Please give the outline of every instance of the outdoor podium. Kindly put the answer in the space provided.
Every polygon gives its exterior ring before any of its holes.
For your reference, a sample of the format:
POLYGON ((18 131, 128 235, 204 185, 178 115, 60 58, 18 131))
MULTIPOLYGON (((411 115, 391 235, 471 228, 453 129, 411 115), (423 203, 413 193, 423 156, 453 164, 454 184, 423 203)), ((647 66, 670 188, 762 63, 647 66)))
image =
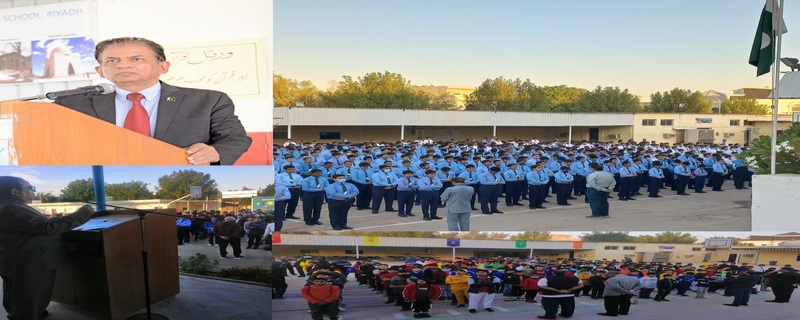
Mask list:
POLYGON ((8 101, 0 103, 0 144, 0 160, 9 165, 189 165, 186 159, 187 155, 183 149, 87 115, 53 103, 37 102, 8 101))
MULTIPOLYGON (((97 230, 70 230, 63 235, 70 252, 69 263, 59 268, 57 272, 52 300, 59 303, 103 319, 124 319, 146 308, 142 257, 140 221, 138 215, 126 210, 107 210, 111 214, 91 221, 101 223, 96 225, 97 230)), ((145 231, 147 244, 151 301, 154 305, 171 298, 179 293, 178 256, 176 241, 176 225, 173 217, 149 214, 145 218, 145 231)))

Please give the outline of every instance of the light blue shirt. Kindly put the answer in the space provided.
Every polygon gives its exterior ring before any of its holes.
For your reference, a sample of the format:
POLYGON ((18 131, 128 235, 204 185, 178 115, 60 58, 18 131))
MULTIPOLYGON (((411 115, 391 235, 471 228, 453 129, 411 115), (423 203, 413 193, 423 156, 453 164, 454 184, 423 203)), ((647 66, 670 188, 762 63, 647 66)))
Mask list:
POLYGON ((443 185, 441 181, 435 178, 435 177, 431 179, 431 178, 426 177, 417 181, 417 186, 419 190, 424 191, 437 191, 443 187, 443 185))
POLYGON ((397 185, 398 177, 391 172, 386 172, 380 171, 373 174, 371 178, 372 178, 373 186, 383 187, 387 187, 397 185))
POLYGON ((636 171, 632 166, 620 168, 619 174, 620 172, 620 177, 632 177, 635 175, 636 171))
POLYGON ((296 187, 300 187, 300 184, 303 178, 299 174, 295 173, 290 174, 285 172, 275 176, 276 182, 276 186, 284 186, 289 188, 296 187))
POLYGON ((329 185, 328 180, 324 177, 321 176, 319 177, 310 176, 306 178, 301 182, 302 190, 305 192, 317 192, 322 190, 329 185))
POLYGON ((574 180, 573 176, 568 172, 567 173, 561 172, 559 170, 559 172, 555 174, 555 182, 557 183, 561 183, 565 182, 570 183, 574 180))
POLYGON ((649 177, 662 179, 664 178, 663 171, 662 169, 657 168, 653 168, 649 170, 649 177))
POLYGON ((676 166, 673 172, 675 173, 673 174, 684 176, 690 176, 690 170, 687 166, 679 165, 681 166, 676 166))
MULTIPOLYGON (((159 99, 161 95, 161 83, 157 82, 156 84, 139 92, 144 95, 144 99, 142 99, 142 105, 147 112, 150 122, 150 135, 152 138, 156 125, 159 99)), ((115 112, 116 116, 115 121, 116 125, 120 127, 124 127, 125 120, 128 113, 133 108, 133 102, 127 99, 127 95, 133 92, 117 87, 115 88, 115 112)))
POLYGON ((481 185, 496 185, 500 184, 505 181, 502 178, 499 173, 493 174, 490 172, 479 175, 479 178, 481 185))
POLYGON ((473 170, 472 172, 468 172, 466 171, 461 173, 459 176, 465 179, 465 184, 471 186, 476 184, 479 183, 479 175, 473 170))
POLYGON ((359 194, 358 188, 349 183, 337 183, 330 184, 324 188, 327 198, 332 199, 342 198, 343 199, 350 199, 359 194))
POLYGON ((542 170, 538 172, 534 171, 528 173, 526 177, 529 185, 543 185, 549 183, 549 178, 547 174, 547 173, 542 170))
POLYGON ((411 177, 409 178, 404 176, 398 180, 397 183, 397 190, 400 191, 412 191, 416 189, 416 185, 418 180, 416 177, 411 177))
POLYGON ((275 201, 280 201, 287 200, 291 199, 291 194, 288 188, 284 186, 280 185, 276 185, 275 188, 275 201))

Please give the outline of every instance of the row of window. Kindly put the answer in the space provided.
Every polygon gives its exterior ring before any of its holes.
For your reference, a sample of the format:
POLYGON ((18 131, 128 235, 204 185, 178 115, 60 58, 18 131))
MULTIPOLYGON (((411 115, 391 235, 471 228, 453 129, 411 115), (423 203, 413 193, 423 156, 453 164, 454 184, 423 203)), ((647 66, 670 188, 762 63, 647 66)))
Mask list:
MULTIPOLYGON (((626 250, 631 251, 636 250, 636 246, 624 246, 623 245, 622 250, 626 250)), ((604 249, 607 250, 619 250, 619 246, 605 246, 604 249)), ((694 247, 693 246, 692 251, 702 251, 702 248, 698 247, 694 247)))
MULTIPOLYGON (((642 122, 642 126, 655 126, 656 124, 656 119, 643 119, 642 122)), ((663 126, 673 126, 675 120, 671 119, 661 119, 660 121, 660 125, 663 126)), ((741 124, 741 120, 736 119, 738 120, 730 120, 729 123, 730 126, 740 126, 741 124)), ((744 125, 754 125, 753 121, 748 121, 744 120, 744 125)))

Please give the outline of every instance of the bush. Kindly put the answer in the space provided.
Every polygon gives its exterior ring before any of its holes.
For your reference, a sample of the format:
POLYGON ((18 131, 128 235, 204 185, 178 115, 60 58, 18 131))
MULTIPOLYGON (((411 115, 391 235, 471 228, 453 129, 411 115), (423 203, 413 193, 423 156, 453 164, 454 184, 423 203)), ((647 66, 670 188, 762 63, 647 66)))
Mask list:
POLYGON ((223 269, 217 274, 218 277, 225 278, 247 281, 262 283, 269 285, 271 279, 270 278, 269 271, 267 268, 256 266, 251 267, 247 267, 243 268, 236 267, 223 269))
MULTIPOLYGON (((794 123, 791 127, 777 136, 776 157, 776 173, 781 173, 800 174, 800 123, 794 123)), ((771 145, 771 136, 763 135, 751 141, 748 149, 737 157, 742 160, 750 167, 755 169, 755 172, 761 174, 770 173, 771 145)))
POLYGON ((214 275, 213 269, 216 268, 219 262, 215 260, 211 262, 206 255, 199 253, 185 260, 183 259, 179 259, 179 269, 181 272, 194 274, 201 275, 214 275))

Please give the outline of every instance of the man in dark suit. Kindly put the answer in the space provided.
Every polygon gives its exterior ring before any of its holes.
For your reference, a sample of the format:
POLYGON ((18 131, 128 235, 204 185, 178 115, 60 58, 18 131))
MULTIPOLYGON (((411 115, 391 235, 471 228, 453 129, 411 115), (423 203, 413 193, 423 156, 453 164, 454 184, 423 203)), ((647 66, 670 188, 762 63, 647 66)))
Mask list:
POLYGON ((72 214, 63 218, 49 220, 37 210, 27 205, 34 199, 35 189, 27 180, 9 176, 0 176, 0 215, 2 219, 0 226, 0 275, 3 281, 3 306, 11 319, 40 319, 48 314, 46 309, 50 302, 57 268, 68 260, 68 253, 66 245, 61 238, 61 234, 83 224, 91 218, 101 214, 94 214, 91 206, 85 205, 72 214))
POLYGON ((251 141, 234 111, 234 106, 230 98, 224 93, 215 91, 175 87, 159 81, 160 74, 166 74, 171 64, 166 61, 163 46, 143 38, 125 37, 102 41, 96 45, 95 57, 99 64, 96 71, 116 86, 115 95, 75 96, 55 100, 55 103, 182 148, 186 148, 188 162, 195 165, 216 164, 231 165, 249 148, 251 141))

